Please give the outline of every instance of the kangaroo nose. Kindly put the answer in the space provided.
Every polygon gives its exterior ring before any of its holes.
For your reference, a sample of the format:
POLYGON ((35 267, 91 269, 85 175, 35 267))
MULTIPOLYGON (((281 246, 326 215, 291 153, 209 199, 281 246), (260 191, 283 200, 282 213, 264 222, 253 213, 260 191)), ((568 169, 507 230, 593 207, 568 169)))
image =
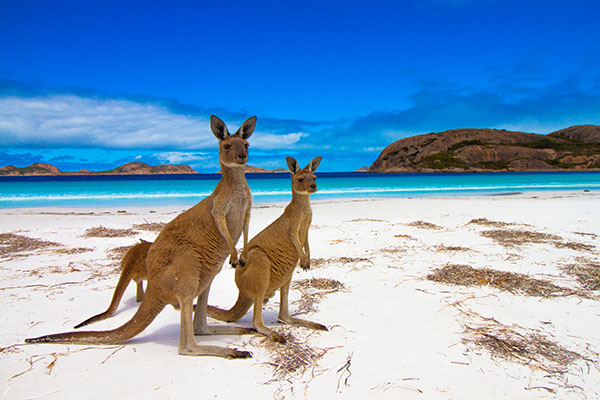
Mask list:
POLYGON ((242 153, 238 153, 238 157, 241 159, 245 159, 247 156, 246 154, 242 153))
POLYGON ((313 183, 314 184, 312 184, 309 186, 313 189, 316 189, 317 187, 317 185, 313 183))

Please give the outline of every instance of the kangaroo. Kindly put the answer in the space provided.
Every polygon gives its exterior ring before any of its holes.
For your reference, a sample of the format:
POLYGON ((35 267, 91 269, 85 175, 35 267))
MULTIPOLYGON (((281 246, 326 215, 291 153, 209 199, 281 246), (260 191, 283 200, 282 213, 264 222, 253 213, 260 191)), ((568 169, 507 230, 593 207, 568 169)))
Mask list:
POLYGON ((243 358, 252 357, 249 352, 215 346, 197 345, 193 334, 240 334, 251 333, 252 329, 230 326, 206 326, 206 308, 210 286, 216 274, 220 271, 228 255, 233 266, 241 265, 235 245, 243 232, 245 249, 248 243, 248 228, 252 199, 245 177, 244 167, 248 157, 248 139, 255 129, 256 116, 245 121, 235 134, 230 135, 224 122, 215 116, 211 116, 210 127, 219 142, 219 158, 222 176, 212 194, 168 223, 159 234, 147 253, 146 262, 148 283, 144 298, 134 316, 121 327, 106 331, 81 331, 53 334, 25 340, 30 343, 116 344, 132 338, 144 330, 168 304, 180 310, 180 321, 179 354, 194 356, 217 356, 229 358, 243 358), (195 316, 193 316, 194 299, 198 296, 195 316))
POLYGON ((89 318, 83 322, 75 326, 74 330, 92 323, 106 319, 113 315, 117 309, 123 295, 131 280, 136 281, 136 302, 142 302, 144 295, 143 285, 142 281, 147 279, 146 260, 147 253, 152 243, 140 239, 140 242, 132 246, 125 254, 121 262, 121 267, 122 271, 110 304, 107 310, 102 313, 89 318))
POLYGON ((258 332, 279 342, 286 343, 284 337, 265 326, 262 314, 262 302, 274 296, 276 290, 280 289, 280 306, 278 318, 279 322, 321 330, 328 330, 325 326, 318 323, 290 317, 288 307, 288 298, 289 288, 294 269, 298 263, 306 271, 310 265, 310 253, 308 239, 308 232, 312 218, 312 211, 310 205, 310 195, 317 190, 314 172, 321 161, 321 157, 314 158, 304 169, 299 169, 297 161, 287 156, 287 164, 291 172, 292 199, 281 216, 253 238, 243 251, 241 258, 245 260, 245 266, 238 267, 235 272, 235 281, 239 291, 237 302, 229 311, 208 305, 208 316, 228 322, 240 320, 254 303, 252 327, 258 332))

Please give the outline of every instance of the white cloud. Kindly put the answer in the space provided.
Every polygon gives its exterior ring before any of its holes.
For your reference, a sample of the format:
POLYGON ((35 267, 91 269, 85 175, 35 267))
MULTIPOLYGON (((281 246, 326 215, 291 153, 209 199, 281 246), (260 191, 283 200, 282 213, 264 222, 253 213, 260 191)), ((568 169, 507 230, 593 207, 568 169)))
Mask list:
POLYGON ((139 103, 127 100, 114 99, 89 98, 72 95, 53 95, 28 98, 0 97, 0 144, 11 146, 41 146, 99 147, 132 149, 139 148, 186 148, 190 149, 215 147, 215 139, 209 128, 209 123, 206 118, 176 114, 161 105, 139 103))
POLYGON ((262 133, 258 135, 254 136, 250 139, 251 146, 260 149, 268 150, 275 149, 287 149, 292 148, 298 143, 301 138, 310 136, 308 133, 300 132, 295 133, 283 134, 268 134, 262 133))
POLYGON ((211 156, 205 153, 197 153, 175 152, 164 152, 153 154, 157 159, 161 161, 165 161, 171 164, 178 164, 191 163, 199 161, 206 161, 211 159, 211 156))
POLYGON ((382 151, 384 147, 365 147, 364 146, 363 151, 368 152, 380 152, 382 151))

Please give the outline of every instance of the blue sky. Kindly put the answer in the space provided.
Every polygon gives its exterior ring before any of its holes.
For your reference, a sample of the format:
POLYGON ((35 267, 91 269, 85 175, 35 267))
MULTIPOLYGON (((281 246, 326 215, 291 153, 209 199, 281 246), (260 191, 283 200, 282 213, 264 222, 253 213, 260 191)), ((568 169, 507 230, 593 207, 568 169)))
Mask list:
POLYGON ((268 168, 285 167, 285 156, 293 155, 302 163, 322 154, 321 171, 349 171, 372 163, 383 148, 394 141, 412 135, 457 128, 486 127, 546 133, 576 124, 600 124, 600 31, 597 27, 600 1, 519 0, 309 1, 227 1, 162 2, 152 1, 19 1, 0 4, 0 165, 24 166, 38 161, 51 163, 64 170, 109 169, 130 161, 189 164, 200 172, 217 171, 216 141, 209 130, 208 116, 215 113, 227 122, 233 132, 248 116, 258 115, 257 129, 251 140, 250 164, 268 168))

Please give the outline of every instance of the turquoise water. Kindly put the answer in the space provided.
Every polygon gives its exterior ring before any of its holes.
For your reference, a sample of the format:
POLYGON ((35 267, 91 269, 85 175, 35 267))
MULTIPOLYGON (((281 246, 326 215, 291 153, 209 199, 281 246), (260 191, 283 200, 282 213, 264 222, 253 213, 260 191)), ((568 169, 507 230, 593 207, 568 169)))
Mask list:
MULTIPOLYGON (((190 206, 210 194, 220 179, 220 175, 154 175, 150 176, 84 176, 40 177, 0 177, 0 208, 47 207, 107 207, 175 205, 190 206)), ((520 192, 558 190, 593 191, 600 190, 600 172, 547 172, 543 173, 477 173, 455 174, 377 174, 355 173, 317 173, 319 189, 312 199, 398 197, 437 197, 487 195, 520 192)), ((248 182, 252 191, 254 203, 285 202, 291 198, 289 173, 277 174, 247 174, 248 182)))

